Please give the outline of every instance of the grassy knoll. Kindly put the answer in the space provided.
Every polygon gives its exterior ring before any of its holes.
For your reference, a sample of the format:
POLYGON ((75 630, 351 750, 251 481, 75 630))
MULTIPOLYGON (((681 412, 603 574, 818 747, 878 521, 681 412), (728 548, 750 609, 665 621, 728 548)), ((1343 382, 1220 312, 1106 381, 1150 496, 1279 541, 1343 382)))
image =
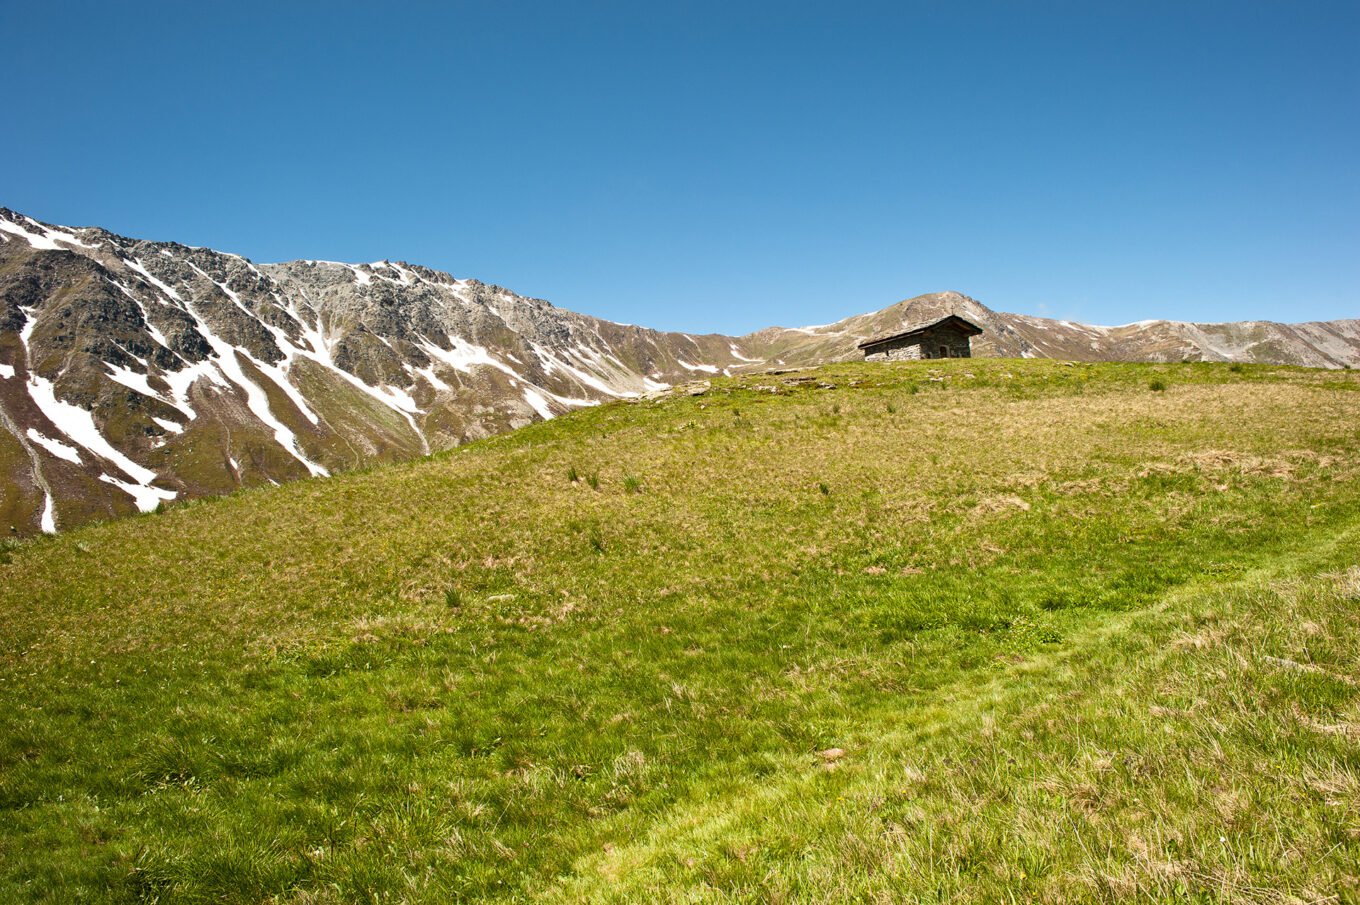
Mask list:
POLYGON ((0 900, 69 902, 728 901, 1360 901, 1360 374, 1216 365, 1092 365, 979 360, 860 366, 717 381, 706 395, 601 407, 420 462, 203 501, 0 550, 0 900))

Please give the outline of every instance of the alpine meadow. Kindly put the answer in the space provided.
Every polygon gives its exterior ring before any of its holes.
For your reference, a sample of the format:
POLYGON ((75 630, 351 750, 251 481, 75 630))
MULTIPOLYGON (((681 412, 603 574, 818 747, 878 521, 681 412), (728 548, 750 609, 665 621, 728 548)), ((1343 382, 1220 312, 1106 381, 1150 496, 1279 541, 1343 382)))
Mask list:
POLYGON ((6 140, 0 164, 0 905, 1360 905, 1360 14, 1357 0, 738 2, 431 2, 0 3, 6 140))
POLYGON ((715 378, 648 400, 610 402, 423 459, 176 504, 159 511, 8 544, 0 555, 0 886, 9 902, 887 902, 1360 901, 1360 433, 1360 374, 1243 364, 1129 364, 974 359, 850 364, 715 378))

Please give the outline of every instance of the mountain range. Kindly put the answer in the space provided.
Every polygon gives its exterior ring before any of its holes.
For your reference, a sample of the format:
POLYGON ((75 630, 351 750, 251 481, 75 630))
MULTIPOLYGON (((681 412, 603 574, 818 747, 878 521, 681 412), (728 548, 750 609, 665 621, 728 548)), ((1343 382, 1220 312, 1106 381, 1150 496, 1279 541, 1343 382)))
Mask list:
POLYGON ((656 331, 575 313, 503 288, 402 262, 344 263, 311 260, 266 265, 212 249, 127 238, 99 228, 54 226, 0 207, 0 522, 13 536, 52 531, 180 500, 421 456, 604 401, 641 398, 699 380, 757 369, 802 367, 857 358, 859 342, 948 314, 960 314, 984 328, 973 344, 975 356, 1138 361, 1238 361, 1334 368, 1360 366, 1360 320, 1291 324, 1256 321, 1216 325, 1152 320, 1112 328, 997 312, 958 292, 931 293, 827 325, 796 328, 773 327, 740 337, 656 331))

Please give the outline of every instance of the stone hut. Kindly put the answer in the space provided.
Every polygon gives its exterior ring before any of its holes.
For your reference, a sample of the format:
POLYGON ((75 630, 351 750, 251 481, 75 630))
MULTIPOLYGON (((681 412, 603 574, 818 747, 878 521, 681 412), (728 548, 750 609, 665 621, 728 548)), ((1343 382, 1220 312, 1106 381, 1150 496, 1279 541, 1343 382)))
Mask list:
POLYGON ((950 315, 936 321, 915 325, 902 332, 888 336, 871 339, 859 344, 858 348, 864 350, 866 361, 913 360, 943 358, 971 358, 970 338, 983 332, 982 328, 957 315, 950 315))

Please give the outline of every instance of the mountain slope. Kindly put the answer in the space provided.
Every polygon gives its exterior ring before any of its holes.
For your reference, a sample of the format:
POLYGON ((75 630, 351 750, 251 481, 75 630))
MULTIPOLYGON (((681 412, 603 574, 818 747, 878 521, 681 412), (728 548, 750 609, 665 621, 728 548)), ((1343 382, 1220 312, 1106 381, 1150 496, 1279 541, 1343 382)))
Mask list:
POLYGON ((1360 363, 1360 323, 1198 325, 1159 322, 1104 328, 998 313, 957 292, 934 293, 820 328, 773 328, 742 337, 669 333, 595 319, 493 286, 398 262, 359 264, 308 261, 263 265, 209 249, 131 239, 96 228, 59 228, 0 208, 0 522, 16 535, 50 531, 178 500, 415 457, 610 399, 638 397, 698 378, 775 366, 800 366, 858 358, 857 342, 932 317, 958 312, 984 326, 975 354, 1089 360, 1239 360, 1335 367, 1360 363))

